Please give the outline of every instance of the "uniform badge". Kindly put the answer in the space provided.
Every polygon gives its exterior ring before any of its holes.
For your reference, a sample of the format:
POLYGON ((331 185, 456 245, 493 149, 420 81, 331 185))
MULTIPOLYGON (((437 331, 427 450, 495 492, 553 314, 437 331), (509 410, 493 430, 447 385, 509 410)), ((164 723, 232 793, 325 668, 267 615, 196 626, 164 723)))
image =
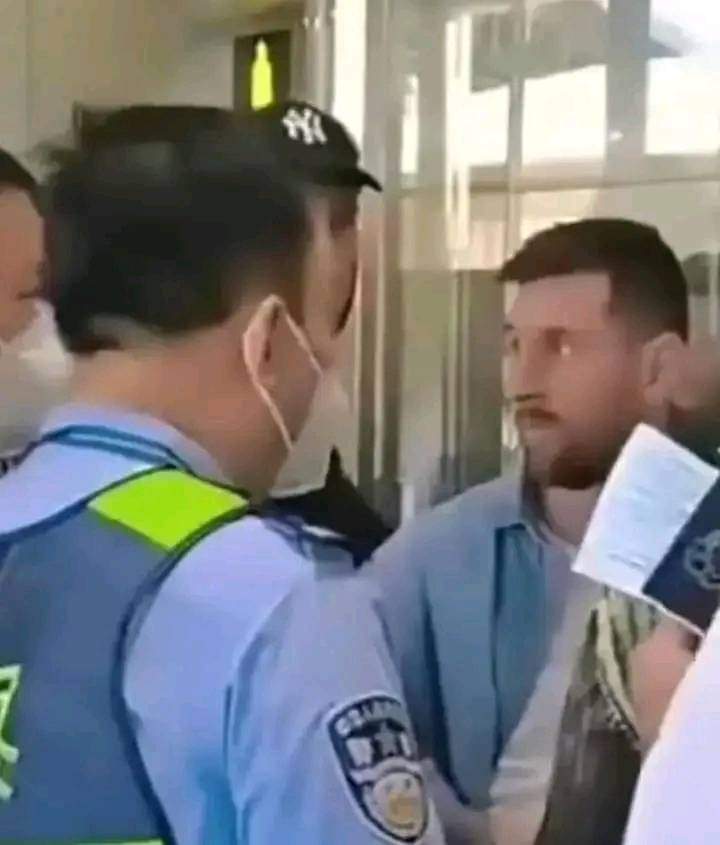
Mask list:
POLYGON ((354 806, 358 809, 364 822, 388 841, 394 843, 418 843, 427 829, 429 808, 422 773, 405 709, 399 700, 387 695, 377 694, 363 697, 343 705, 331 714, 327 724, 334 752, 354 806))
POLYGON ((694 540, 688 547, 685 553, 684 565, 686 570, 704 589, 716 591, 720 590, 720 530, 714 530, 705 536, 694 540))

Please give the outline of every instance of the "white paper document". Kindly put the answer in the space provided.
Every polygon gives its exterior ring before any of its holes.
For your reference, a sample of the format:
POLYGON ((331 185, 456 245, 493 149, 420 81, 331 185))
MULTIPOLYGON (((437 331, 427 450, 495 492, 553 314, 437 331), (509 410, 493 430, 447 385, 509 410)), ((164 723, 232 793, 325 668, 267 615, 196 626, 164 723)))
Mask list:
POLYGON ((574 565, 575 570, 607 586, 649 601, 697 629, 704 630, 710 622, 720 595, 720 472, 650 426, 640 424, 629 439, 611 472, 600 497, 574 565))

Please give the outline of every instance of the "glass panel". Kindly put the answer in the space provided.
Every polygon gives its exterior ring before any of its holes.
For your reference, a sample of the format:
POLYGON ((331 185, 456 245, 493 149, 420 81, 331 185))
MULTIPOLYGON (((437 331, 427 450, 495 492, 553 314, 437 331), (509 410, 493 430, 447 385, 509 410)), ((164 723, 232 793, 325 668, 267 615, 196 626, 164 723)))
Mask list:
POLYGON ((606 120, 605 108, 606 94, 606 71, 604 66, 595 65, 584 68, 555 74, 537 79, 528 79, 525 84, 525 105, 523 128, 523 144, 524 162, 531 163, 557 161, 602 159, 605 152, 606 120))
POLYGON ((465 112, 465 133, 462 137, 470 140, 468 147, 468 163, 474 165, 491 165, 504 164, 507 158, 508 138, 509 86, 504 85, 479 92, 470 92, 467 97, 465 112))
POLYGON ((706 3, 701 0, 651 0, 650 42, 661 55, 650 59, 648 68, 646 153, 658 155, 711 155, 717 153, 720 142, 720 100, 718 96, 720 76, 720 6, 716 3, 706 3))
MULTIPOLYGON (((369 90, 369 99, 384 103, 388 126, 399 113, 401 126, 385 155, 402 177, 389 193, 391 263, 385 269, 386 297, 396 298, 403 319, 400 335, 383 339, 397 363, 395 393, 385 383, 380 390, 385 407, 401 398, 397 450, 407 513, 451 492, 444 468, 471 452, 477 432, 458 423, 472 404, 470 384, 501 372, 501 354, 477 343, 478 334, 493 338, 493 327, 502 320, 486 284, 491 275, 528 235, 555 223, 591 216, 625 216, 657 225, 686 266, 691 286, 694 331, 718 333, 718 230, 720 111, 720 4, 697 0, 437 0, 392 0, 387 18, 372 31, 385 33, 385 52, 395 80, 369 90), (482 320, 471 308, 480 301, 482 320), (466 317, 474 314, 470 333, 466 317)), ((497 432, 497 451, 510 455, 514 444, 510 425, 497 432)), ((488 431, 496 431, 493 415, 503 405, 500 395, 488 416, 488 431)), ((379 5, 368 6, 370 16, 379 14, 379 5)))
POLYGON ((717 101, 720 88, 720 62, 716 59, 690 56, 654 59, 649 62, 648 73, 648 116, 646 140, 646 150, 648 154, 680 155, 715 154, 718 149, 720 126, 720 105, 717 101))

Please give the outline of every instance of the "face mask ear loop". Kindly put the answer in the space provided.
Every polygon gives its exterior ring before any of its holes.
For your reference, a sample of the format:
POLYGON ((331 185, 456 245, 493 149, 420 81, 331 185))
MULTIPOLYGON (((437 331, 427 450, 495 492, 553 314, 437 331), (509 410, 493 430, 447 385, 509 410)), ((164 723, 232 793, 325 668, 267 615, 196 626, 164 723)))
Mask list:
MULTIPOLYGON (((247 367, 254 387, 270 414, 280 434, 288 455, 292 451, 294 444, 287 425, 281 413, 266 387, 260 383, 254 370, 247 367)), ((279 307, 283 309, 288 325, 300 347, 306 354, 319 379, 323 377, 323 370, 304 333, 286 311, 285 305, 279 297, 273 296, 268 298, 264 307, 279 307)), ((246 333, 243 339, 244 354, 246 361, 250 360, 249 347, 250 336, 246 333)))

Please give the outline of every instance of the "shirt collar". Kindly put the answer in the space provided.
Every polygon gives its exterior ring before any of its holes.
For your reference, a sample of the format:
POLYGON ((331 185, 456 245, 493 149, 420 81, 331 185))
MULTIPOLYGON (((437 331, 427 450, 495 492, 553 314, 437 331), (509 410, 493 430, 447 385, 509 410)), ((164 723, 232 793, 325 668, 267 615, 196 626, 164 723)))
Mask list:
POLYGON ((229 480, 216 460, 202 447, 169 424, 155 417, 114 407, 79 403, 73 403, 61 406, 50 413, 41 429, 40 437, 51 435, 61 430, 78 426, 88 426, 109 429, 116 433, 149 440, 169 450, 188 466, 198 476, 223 484, 228 484, 229 480))
POLYGON ((499 529, 524 528, 540 545, 559 545, 566 547, 565 543, 554 536, 543 517, 539 487, 521 471, 515 471, 508 476, 502 506, 498 511, 496 524, 499 529))

